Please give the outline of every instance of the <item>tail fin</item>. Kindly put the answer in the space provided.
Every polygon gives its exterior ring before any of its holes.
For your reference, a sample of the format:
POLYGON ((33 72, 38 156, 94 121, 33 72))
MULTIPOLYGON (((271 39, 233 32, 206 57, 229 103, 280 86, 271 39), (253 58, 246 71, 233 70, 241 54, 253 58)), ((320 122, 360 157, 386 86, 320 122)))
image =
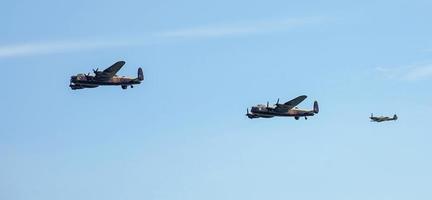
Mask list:
POLYGON ((395 114, 393 117, 394 120, 397 120, 398 118, 399 117, 395 114))
POLYGON ((317 101, 315 101, 313 107, 313 112, 317 114, 319 113, 319 106, 317 101))
POLYGON ((144 80, 144 76, 142 68, 140 67, 138 70, 138 80, 143 81, 144 80))

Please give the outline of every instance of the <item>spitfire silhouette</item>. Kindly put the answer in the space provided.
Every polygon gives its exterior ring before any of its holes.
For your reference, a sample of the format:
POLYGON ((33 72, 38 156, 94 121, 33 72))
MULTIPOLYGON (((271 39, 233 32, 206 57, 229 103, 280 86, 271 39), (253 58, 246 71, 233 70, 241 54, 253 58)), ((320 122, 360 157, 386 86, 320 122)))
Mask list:
POLYGON ((395 121, 399 118, 398 117, 395 113, 393 117, 380 116, 378 117, 373 116, 373 113, 371 113, 371 117, 370 118, 372 122, 378 122, 391 121, 395 121))
POLYGON ((88 88, 95 88, 99 86, 121 86, 122 89, 127 89, 128 85, 133 89, 133 85, 140 84, 144 80, 144 76, 142 68, 138 68, 138 74, 136 78, 127 77, 121 76, 122 77, 115 75, 124 65, 126 61, 118 61, 103 71, 99 71, 99 69, 93 69, 94 75, 90 75, 90 73, 86 74, 80 74, 71 77, 70 82, 70 86, 72 90, 88 88))
POLYGON ((291 100, 283 104, 279 104, 279 100, 278 98, 276 105, 270 106, 268 101, 266 106, 261 104, 252 107, 250 113, 248 108, 246 116, 251 119, 258 118, 263 118, 284 117, 294 117, 297 121, 303 116, 307 121, 307 117, 312 116, 319 113, 318 101, 315 101, 312 110, 308 110, 298 109, 296 106, 306 99, 307 97, 306 95, 302 95, 291 100))

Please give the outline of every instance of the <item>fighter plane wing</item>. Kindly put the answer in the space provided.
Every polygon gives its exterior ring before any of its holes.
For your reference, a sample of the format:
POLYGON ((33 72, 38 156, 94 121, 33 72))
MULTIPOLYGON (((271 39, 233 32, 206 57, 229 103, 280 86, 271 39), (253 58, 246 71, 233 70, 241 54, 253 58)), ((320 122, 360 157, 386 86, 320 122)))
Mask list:
POLYGON ((382 117, 372 117, 371 120, 375 122, 382 122, 386 120, 382 117))
POLYGON ((302 96, 297 97, 285 103, 284 106, 285 107, 293 108, 299 104, 307 98, 307 96, 306 95, 302 95, 302 96))

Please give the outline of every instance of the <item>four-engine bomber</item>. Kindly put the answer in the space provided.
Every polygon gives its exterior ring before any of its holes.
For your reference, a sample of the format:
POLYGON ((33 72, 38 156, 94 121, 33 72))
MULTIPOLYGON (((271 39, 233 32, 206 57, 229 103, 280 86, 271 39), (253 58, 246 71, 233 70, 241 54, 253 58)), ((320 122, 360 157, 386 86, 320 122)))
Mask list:
POLYGON ((298 97, 283 104, 279 104, 279 98, 276 104, 272 106, 270 106, 268 101, 266 106, 261 104, 252 107, 250 113, 248 108, 246 116, 251 119, 258 118, 271 118, 276 116, 279 117, 293 117, 297 120, 303 117, 307 120, 307 117, 312 116, 319 113, 319 108, 317 100, 314 102, 313 109, 311 110, 297 109, 299 108, 295 107, 307 98, 306 94, 298 97))
POLYGON ((71 77, 69 86, 74 90, 78 89, 91 88, 95 88, 99 86, 121 86, 122 89, 127 89, 128 85, 133 89, 133 85, 140 84, 144 80, 144 76, 142 68, 138 68, 138 74, 136 78, 121 76, 117 76, 116 73, 124 66, 125 62, 123 61, 118 61, 103 71, 99 71, 98 68, 93 70, 94 75, 90 75, 90 73, 86 74, 80 74, 71 77))

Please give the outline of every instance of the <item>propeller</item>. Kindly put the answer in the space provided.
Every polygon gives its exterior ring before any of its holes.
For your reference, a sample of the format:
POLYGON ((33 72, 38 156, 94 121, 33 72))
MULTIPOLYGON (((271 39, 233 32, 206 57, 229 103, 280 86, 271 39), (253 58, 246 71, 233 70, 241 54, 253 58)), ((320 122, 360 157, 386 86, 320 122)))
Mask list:
POLYGON ((249 108, 247 108, 247 112, 246 115, 249 119, 253 119, 254 117, 252 116, 254 115, 249 112, 249 108))
POLYGON ((279 97, 275 105, 277 107, 279 107, 280 106, 279 101, 279 97))

